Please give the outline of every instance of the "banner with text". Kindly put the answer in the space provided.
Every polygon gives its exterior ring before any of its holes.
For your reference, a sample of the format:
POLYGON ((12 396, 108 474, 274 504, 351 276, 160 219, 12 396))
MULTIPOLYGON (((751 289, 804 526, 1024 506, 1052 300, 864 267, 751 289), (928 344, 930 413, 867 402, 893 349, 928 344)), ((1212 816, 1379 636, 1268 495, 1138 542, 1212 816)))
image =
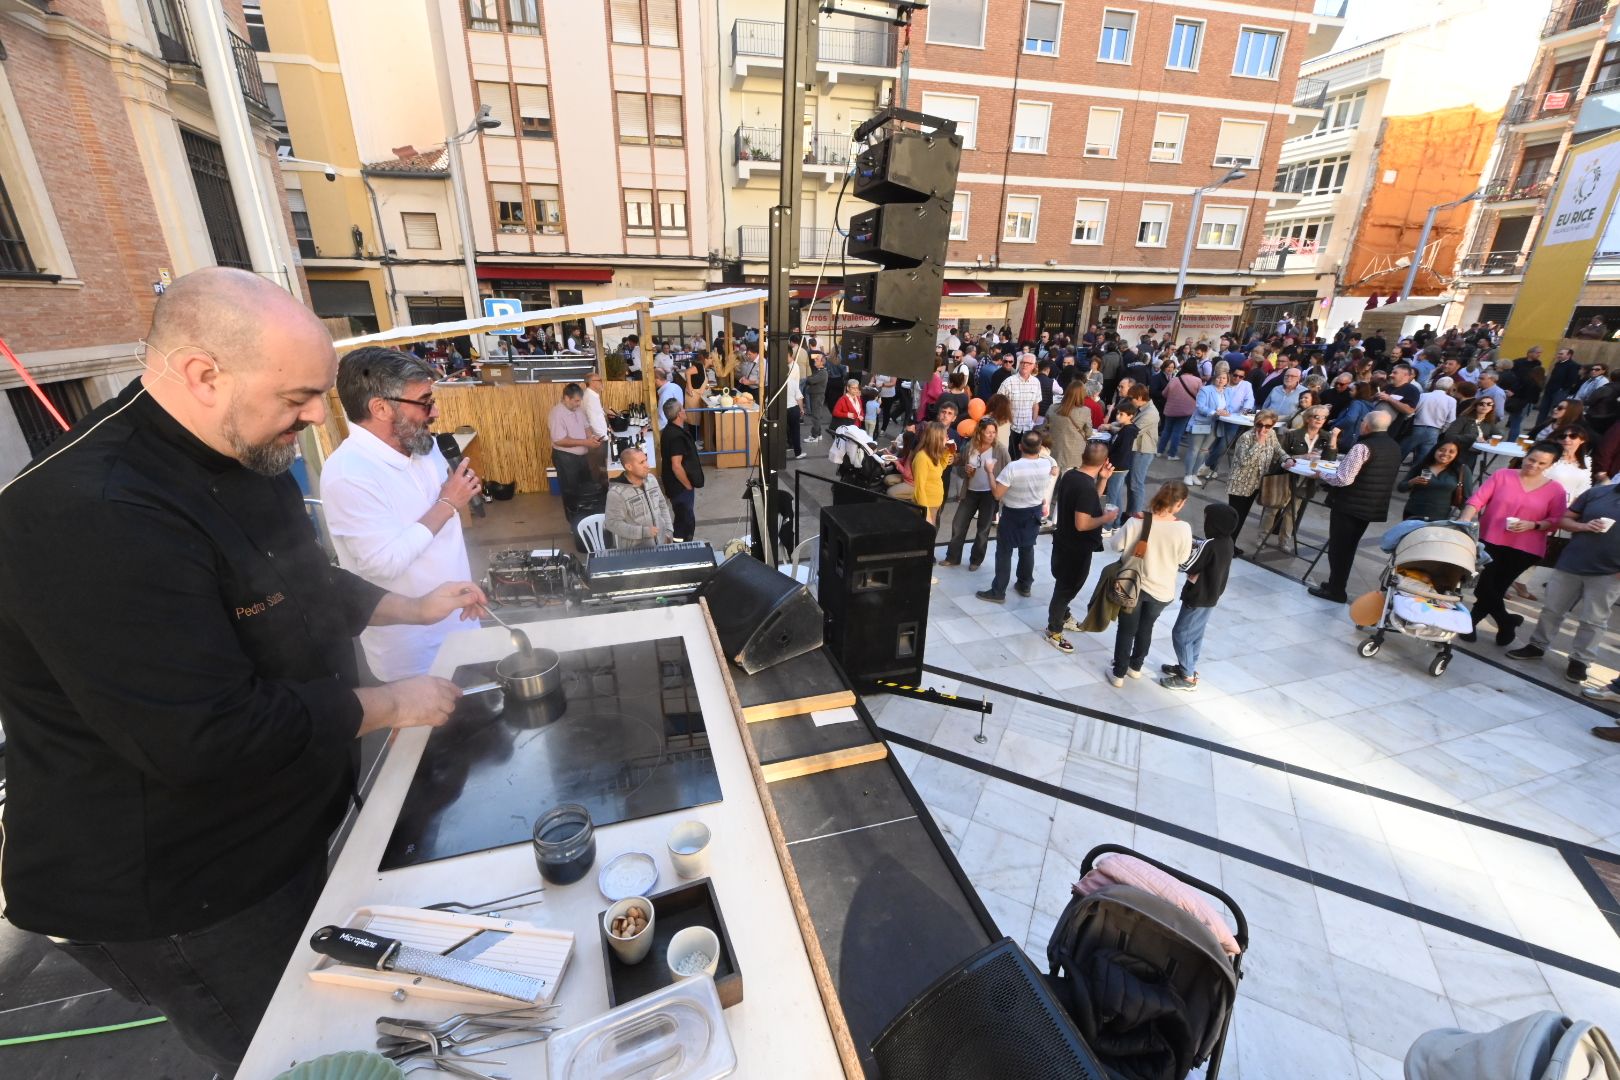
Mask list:
POLYGON ((1501 343, 1500 356, 1505 359, 1519 358, 1534 344, 1544 347, 1543 364, 1550 364, 1558 341, 1563 337, 1585 283, 1595 249, 1611 213, 1620 174, 1620 131, 1572 148, 1567 155, 1519 290, 1501 343))

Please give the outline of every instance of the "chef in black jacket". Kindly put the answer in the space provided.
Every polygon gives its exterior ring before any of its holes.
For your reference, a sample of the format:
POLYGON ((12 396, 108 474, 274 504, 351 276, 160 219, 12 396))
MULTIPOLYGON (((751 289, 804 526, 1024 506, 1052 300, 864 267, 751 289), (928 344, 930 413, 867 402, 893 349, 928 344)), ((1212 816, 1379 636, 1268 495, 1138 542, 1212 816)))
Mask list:
POLYGON ((232 1076, 299 940, 325 877, 327 843, 352 798, 354 739, 371 730, 444 723, 458 698, 451 682, 427 676, 357 690, 354 637, 365 624, 432 623, 460 608, 465 618, 479 615, 485 597, 472 583, 449 583, 418 599, 389 594, 330 564, 317 542, 289 469, 300 429, 322 421, 337 362, 330 337, 313 314, 285 291, 250 273, 210 267, 178 279, 157 302, 141 378, 83 420, 0 492, 0 703, 8 741, 2 874, 7 919, 46 936, 122 994, 161 1008, 191 1049, 223 1076, 232 1076))

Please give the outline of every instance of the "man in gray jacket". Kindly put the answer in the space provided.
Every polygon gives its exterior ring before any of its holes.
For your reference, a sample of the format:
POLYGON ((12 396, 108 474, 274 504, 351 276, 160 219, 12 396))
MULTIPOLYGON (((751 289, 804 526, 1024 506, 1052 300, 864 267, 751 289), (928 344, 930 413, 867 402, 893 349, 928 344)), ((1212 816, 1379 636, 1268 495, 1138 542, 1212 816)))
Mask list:
POLYGON ((673 522, 672 511, 656 479, 650 475, 650 467, 646 453, 640 447, 630 447, 619 453, 623 474, 608 484, 604 526, 614 539, 614 546, 621 549, 650 547, 657 544, 670 542, 673 536, 673 522))
POLYGON ((823 353, 818 350, 809 352, 809 367, 804 383, 803 395, 811 424, 811 434, 806 441, 814 443, 820 440, 824 429, 830 425, 831 418, 827 403, 828 374, 823 353))

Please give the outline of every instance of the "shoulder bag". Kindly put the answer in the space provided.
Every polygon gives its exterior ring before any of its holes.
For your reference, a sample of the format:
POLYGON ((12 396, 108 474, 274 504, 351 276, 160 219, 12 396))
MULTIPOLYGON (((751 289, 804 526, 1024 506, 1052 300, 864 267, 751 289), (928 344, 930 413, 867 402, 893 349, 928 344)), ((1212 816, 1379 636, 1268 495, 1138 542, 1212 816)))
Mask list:
POLYGON ((1151 530, 1152 514, 1144 514, 1141 535, 1129 554, 1120 559, 1119 569, 1110 584, 1110 599, 1123 612, 1133 612, 1138 603, 1141 587, 1141 578, 1151 530))

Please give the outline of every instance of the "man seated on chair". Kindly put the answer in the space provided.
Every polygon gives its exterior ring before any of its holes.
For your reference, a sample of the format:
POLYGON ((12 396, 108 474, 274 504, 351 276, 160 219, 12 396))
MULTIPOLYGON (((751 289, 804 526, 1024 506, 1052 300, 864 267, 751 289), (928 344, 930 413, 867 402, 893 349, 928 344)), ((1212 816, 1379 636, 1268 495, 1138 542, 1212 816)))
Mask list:
POLYGON ((673 518, 671 509, 656 478, 650 476, 650 465, 645 451, 638 447, 628 447, 620 453, 621 475, 608 484, 604 528, 613 538, 613 546, 620 549, 643 548, 670 542, 673 537, 673 518))

